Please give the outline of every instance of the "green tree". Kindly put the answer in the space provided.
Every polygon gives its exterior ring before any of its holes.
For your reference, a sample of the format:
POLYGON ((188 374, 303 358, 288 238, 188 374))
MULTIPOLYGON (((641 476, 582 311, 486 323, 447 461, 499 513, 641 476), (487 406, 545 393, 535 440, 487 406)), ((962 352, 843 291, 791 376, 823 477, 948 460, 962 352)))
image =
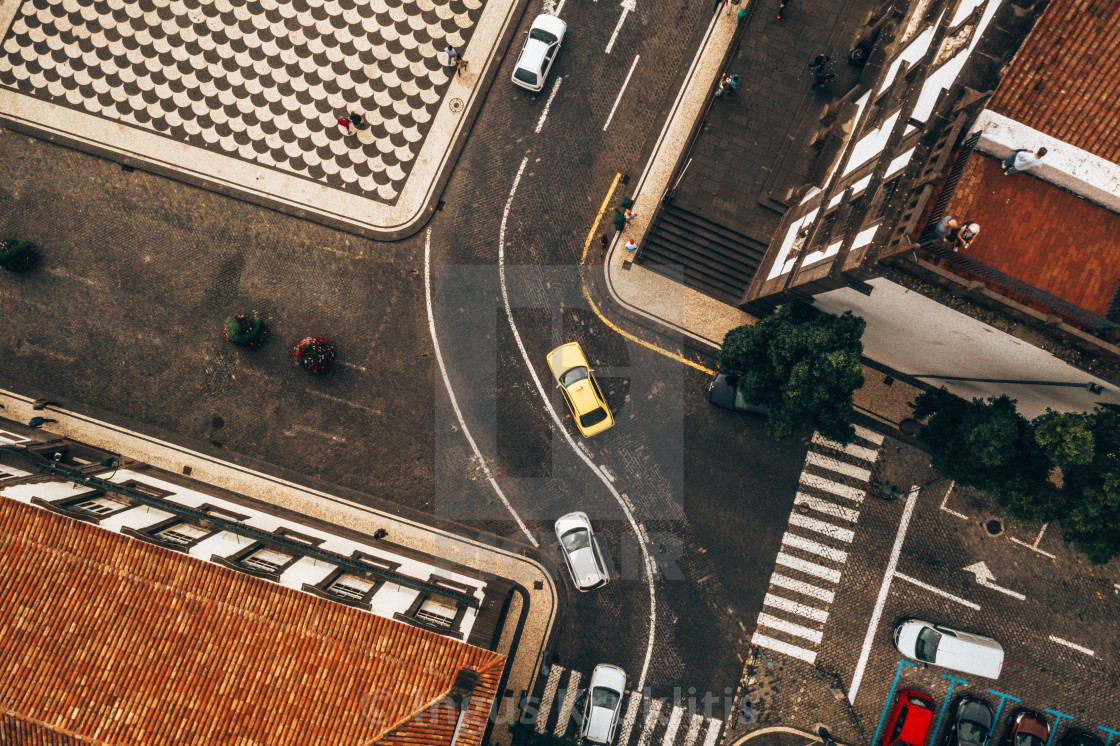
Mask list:
POLYGON ((863 385, 861 362, 862 346, 861 337, 866 325, 863 319, 847 312, 839 316, 822 313, 803 303, 784 304, 777 313, 760 320, 757 324, 740 326, 728 332, 721 348, 719 362, 722 372, 739 375, 738 388, 747 400, 771 408, 768 431, 776 439, 789 439, 801 423, 810 423, 826 437, 846 444, 855 438, 854 429, 849 421, 854 391, 863 385))
POLYGON ((933 465, 941 474, 960 483, 989 492, 1013 516, 1022 520, 1051 520, 1056 507, 1046 495, 1045 485, 1050 467, 1035 437, 1031 423, 1016 411, 1014 401, 1006 396, 967 401, 942 389, 921 394, 913 404, 914 416, 919 419, 930 418, 918 437, 930 452, 933 465))

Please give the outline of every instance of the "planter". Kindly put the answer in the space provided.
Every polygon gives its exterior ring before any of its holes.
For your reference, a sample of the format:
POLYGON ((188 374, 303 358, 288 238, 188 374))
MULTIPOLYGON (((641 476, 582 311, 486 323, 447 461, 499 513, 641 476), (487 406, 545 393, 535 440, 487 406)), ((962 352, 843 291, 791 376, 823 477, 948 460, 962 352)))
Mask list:
POLYGON ((264 341, 267 335, 266 326, 257 313, 241 314, 227 318, 224 323, 225 337, 230 343, 252 349, 259 347, 264 341))
POLYGON ((37 256, 33 249, 32 244, 24 240, 6 239, 0 241, 0 267, 10 271, 25 271, 31 269, 37 261, 37 256))
POLYGON ((325 374, 330 370, 335 358, 335 349, 329 340, 319 337, 309 337, 300 341, 293 350, 294 360, 302 369, 315 374, 325 374))

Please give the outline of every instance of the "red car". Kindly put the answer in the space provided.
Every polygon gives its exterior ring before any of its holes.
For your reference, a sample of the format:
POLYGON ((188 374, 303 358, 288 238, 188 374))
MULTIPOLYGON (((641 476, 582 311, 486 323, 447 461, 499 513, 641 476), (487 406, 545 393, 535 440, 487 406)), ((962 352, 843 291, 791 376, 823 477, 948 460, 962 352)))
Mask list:
POLYGON ((1021 709, 1013 713, 1006 737, 1006 743, 1010 746, 1044 746, 1049 740, 1050 728, 1044 716, 1031 710, 1021 709))
POLYGON ((935 707, 934 701, 928 695, 912 690, 903 690, 899 694, 888 720, 882 746, 924 746, 933 720, 935 707))

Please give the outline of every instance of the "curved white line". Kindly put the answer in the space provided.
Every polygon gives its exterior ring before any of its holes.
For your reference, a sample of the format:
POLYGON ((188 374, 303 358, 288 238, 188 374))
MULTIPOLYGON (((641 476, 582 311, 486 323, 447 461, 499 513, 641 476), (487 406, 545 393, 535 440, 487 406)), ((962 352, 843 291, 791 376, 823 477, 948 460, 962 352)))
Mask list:
POLYGON ((427 229, 425 241, 424 272, 426 306, 429 328, 438 366, 451 403, 462 430, 484 473, 497 495, 509 511, 534 548, 539 548, 539 543, 530 532, 498 485, 469 430, 459 407, 447 373, 436 334, 432 302, 430 275, 430 246, 431 228, 427 229))
POLYGON ((654 578, 654 565, 647 548, 649 540, 644 528, 640 526, 633 516, 633 507, 626 496, 619 493, 608 478, 583 450, 579 448, 558 415, 530 360, 513 318, 506 282, 504 257, 506 225, 514 197, 528 160, 527 156, 521 163, 504 208, 500 227, 498 252, 499 272, 503 303, 518 348, 531 377, 557 429, 564 437, 573 451, 600 479, 618 502, 637 537, 643 557, 650 598, 649 635, 645 657, 634 691, 643 692, 646 677, 652 654, 656 625, 656 600, 654 578))

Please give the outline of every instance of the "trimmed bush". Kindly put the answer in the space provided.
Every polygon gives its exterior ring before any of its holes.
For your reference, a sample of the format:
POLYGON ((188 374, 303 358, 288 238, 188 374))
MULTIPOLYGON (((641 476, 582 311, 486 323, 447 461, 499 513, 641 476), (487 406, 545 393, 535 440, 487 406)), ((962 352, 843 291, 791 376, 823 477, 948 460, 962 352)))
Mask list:
POLYGON ((316 374, 325 374, 330 370, 335 358, 335 349, 329 340, 319 337, 308 337, 298 342, 293 351, 295 362, 306 371, 316 374))
POLYGON ((0 267, 12 271, 21 271, 29 269, 36 263, 37 258, 30 242, 18 239, 5 239, 0 241, 0 267))
POLYGON ((258 314, 254 312, 250 314, 240 314, 226 318, 224 324, 225 336, 228 341, 236 345, 254 349, 260 346, 264 341, 266 329, 258 314))

